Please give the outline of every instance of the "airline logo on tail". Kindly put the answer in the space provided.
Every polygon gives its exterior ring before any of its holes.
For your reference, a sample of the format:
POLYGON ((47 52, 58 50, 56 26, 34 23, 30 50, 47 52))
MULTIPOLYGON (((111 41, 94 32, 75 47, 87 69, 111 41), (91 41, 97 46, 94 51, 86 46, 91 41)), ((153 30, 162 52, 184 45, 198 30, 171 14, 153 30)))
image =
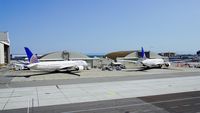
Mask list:
POLYGON ((141 50, 142 58, 145 59, 146 59, 145 51, 144 50, 142 46, 141 50))
POLYGON ((30 49, 26 47, 24 47, 26 53, 30 64, 33 63, 38 63, 39 61, 36 55, 32 55, 34 54, 30 51, 30 49))

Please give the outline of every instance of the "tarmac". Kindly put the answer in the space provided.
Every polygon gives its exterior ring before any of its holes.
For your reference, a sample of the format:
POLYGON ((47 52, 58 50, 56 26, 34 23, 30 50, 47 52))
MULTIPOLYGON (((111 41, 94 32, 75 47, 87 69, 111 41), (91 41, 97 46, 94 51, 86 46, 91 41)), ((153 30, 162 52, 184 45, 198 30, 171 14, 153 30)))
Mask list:
POLYGON ((76 112, 81 113, 95 112, 100 113, 100 112, 127 113, 131 112, 136 113, 159 113, 178 112, 183 113, 182 108, 186 109, 187 113, 195 113, 200 112, 197 108, 200 107, 199 90, 200 92, 200 75, 199 77, 200 70, 192 68, 175 68, 173 69, 158 69, 148 70, 144 72, 132 70, 116 71, 107 71, 91 70, 80 73, 81 76, 71 75, 63 73, 57 73, 28 77, 30 78, 18 77, 27 74, 33 74, 33 72, 27 71, 19 71, 19 72, 4 70, 1 71, 0 86, 0 109, 4 112, 8 113, 13 112, 33 112, 54 113, 61 112, 72 113, 76 112), (170 110, 168 104, 164 103, 171 103, 173 109, 177 108, 179 110, 170 110), (177 101, 185 101, 180 105, 175 105, 177 101), (177 94, 178 96, 171 97, 166 95, 177 94), (148 99, 149 96, 156 99, 148 99), (190 104, 184 104, 186 100, 190 104), (163 101, 167 97, 169 99, 163 101), (74 107, 78 105, 78 108, 74 107), (108 104, 113 103, 115 104, 108 104))
POLYGON ((27 81, 50 80, 66 80, 70 79, 91 78, 107 77, 132 76, 150 75, 161 74, 177 73, 186 72, 200 72, 200 69, 194 68, 177 68, 174 67, 170 68, 159 69, 155 69, 140 71, 136 69, 127 69, 120 71, 102 71, 99 69, 85 70, 79 73, 71 74, 60 72, 62 73, 53 73, 37 71, 33 71, 27 70, 17 71, 5 69, 2 69, 2 71, 0 71, 1 75, 0 77, 4 77, 4 78, 12 81, 13 82, 22 82, 27 81), (28 76, 28 78, 23 77, 25 76, 28 76))

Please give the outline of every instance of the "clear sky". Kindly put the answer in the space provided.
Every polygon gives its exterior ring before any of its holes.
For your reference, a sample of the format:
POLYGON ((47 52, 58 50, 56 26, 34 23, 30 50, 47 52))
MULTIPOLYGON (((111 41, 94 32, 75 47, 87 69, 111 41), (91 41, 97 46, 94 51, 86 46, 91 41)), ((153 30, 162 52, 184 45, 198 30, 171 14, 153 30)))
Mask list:
POLYGON ((194 53, 200 49, 200 0, 0 0, 0 31, 8 31, 10 35, 11 45, 11 53, 16 54, 24 54, 23 46, 28 46, 35 53, 41 54, 49 52, 67 50, 85 53, 104 53, 121 50, 131 50, 140 49, 142 45, 147 50, 158 52, 174 51, 180 53, 194 53))

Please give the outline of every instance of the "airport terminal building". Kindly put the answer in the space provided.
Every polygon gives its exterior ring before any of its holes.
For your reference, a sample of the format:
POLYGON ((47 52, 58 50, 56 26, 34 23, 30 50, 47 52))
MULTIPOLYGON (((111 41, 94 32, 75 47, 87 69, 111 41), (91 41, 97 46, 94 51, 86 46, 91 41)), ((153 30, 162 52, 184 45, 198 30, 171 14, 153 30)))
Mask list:
POLYGON ((10 46, 9 33, 7 32, 0 32, 0 62, 1 66, 3 64, 8 64, 10 61, 10 46))

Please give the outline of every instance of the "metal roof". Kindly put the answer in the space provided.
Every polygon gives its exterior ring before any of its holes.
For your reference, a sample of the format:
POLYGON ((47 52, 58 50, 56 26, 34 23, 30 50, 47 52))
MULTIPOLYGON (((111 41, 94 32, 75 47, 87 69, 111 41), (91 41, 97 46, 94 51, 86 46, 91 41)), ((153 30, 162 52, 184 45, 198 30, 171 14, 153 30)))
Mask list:
MULTIPOLYGON (((40 60, 64 60, 63 55, 63 51, 57 51, 59 52, 54 52, 48 53, 40 57, 40 60)), ((74 59, 92 59, 87 56, 81 53, 75 52, 67 52, 69 55, 69 59, 73 60, 74 59)))
POLYGON ((135 51, 116 51, 118 52, 114 52, 106 54, 105 57, 107 57, 111 59, 116 60, 117 57, 124 57, 134 52, 135 51))
MULTIPOLYGON (((136 50, 132 51, 121 51, 109 53, 104 56, 107 57, 111 59, 116 60, 117 58, 128 59, 126 60, 131 59, 138 59, 139 58, 138 53, 139 52, 141 51, 139 50, 136 50)), ((146 51, 150 53, 150 56, 148 57, 153 58, 163 58, 161 56, 156 53, 148 51, 146 51)))

